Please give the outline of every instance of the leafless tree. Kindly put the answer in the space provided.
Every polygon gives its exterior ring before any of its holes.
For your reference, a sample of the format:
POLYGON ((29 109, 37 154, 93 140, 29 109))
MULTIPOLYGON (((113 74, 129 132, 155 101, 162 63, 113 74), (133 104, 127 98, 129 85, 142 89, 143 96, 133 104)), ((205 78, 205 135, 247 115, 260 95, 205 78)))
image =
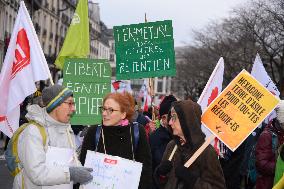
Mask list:
POLYGON ((254 37, 264 63, 268 64, 267 70, 272 77, 275 83, 279 82, 279 87, 282 92, 283 88, 284 74, 283 75, 284 67, 284 0, 276 0, 272 1, 266 0, 254 0, 250 5, 239 9, 235 9, 235 13, 238 17, 238 24, 243 27, 247 29, 254 37))
POLYGON ((205 85, 219 58, 222 56, 225 62, 224 85, 225 87, 243 68, 250 72, 256 53, 259 53, 269 74, 270 74, 275 83, 280 83, 279 88, 284 92, 284 15, 284 0, 253 0, 253 1, 234 9, 231 16, 218 23, 213 21, 201 31, 194 31, 194 44, 183 49, 182 53, 179 53, 179 58, 182 57, 182 61, 177 61, 177 75, 176 80, 180 82, 180 89, 185 91, 186 95, 197 96, 205 85))

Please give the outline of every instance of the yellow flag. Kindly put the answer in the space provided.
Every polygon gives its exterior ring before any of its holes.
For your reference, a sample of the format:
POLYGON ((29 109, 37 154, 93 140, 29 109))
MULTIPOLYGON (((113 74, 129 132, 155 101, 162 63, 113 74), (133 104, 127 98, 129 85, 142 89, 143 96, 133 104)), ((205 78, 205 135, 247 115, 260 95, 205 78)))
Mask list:
POLYGON ((62 70, 64 65, 65 58, 83 58, 88 56, 90 52, 89 28, 88 7, 88 0, 79 0, 76 10, 74 14, 69 28, 62 47, 60 52, 56 59, 55 64, 57 68, 62 70))

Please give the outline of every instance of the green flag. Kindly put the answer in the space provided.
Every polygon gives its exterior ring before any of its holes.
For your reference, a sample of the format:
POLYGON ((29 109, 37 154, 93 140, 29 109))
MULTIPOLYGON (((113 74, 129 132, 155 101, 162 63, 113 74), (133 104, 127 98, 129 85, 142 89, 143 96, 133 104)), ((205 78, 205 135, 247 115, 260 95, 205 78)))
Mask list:
POLYGON ((55 62, 55 64, 57 68, 62 70, 63 68, 65 58, 83 58, 88 56, 90 52, 89 28, 88 7, 88 0, 79 0, 76 10, 74 14, 69 28, 62 47, 59 53, 55 62))

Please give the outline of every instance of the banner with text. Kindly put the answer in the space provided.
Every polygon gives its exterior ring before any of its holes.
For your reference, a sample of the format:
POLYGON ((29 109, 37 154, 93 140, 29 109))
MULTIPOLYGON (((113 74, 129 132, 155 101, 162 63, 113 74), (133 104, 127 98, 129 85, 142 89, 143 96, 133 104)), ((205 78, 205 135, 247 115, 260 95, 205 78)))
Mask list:
POLYGON ((63 85, 72 90, 74 94, 74 98, 76 106, 76 113, 72 117, 70 122, 74 125, 90 125, 97 124, 101 123, 101 116, 99 110, 99 108, 102 104, 103 99, 106 94, 110 93, 111 89, 111 69, 110 65, 106 60, 77 58, 78 59, 66 59, 65 61, 63 73, 63 85))
POLYGON ((114 26, 115 49, 116 55, 116 79, 120 80, 123 79, 146 78, 154 77, 167 76, 175 76, 176 74, 175 56, 173 34, 172 21, 167 20, 165 21, 149 22, 145 23, 135 24, 120 26, 114 26))
POLYGON ((208 107, 202 116, 202 123, 206 125, 215 135, 233 151, 241 144, 277 105, 280 101, 273 95, 245 70, 243 70, 222 92, 208 107))
POLYGON ((87 150, 85 165, 83 166, 93 168, 92 176, 93 174, 93 180, 86 185, 84 185, 84 189, 126 189, 124 188, 131 189, 137 189, 139 185, 140 178, 142 169, 142 163, 131 160, 126 159, 115 156, 104 154, 87 150))

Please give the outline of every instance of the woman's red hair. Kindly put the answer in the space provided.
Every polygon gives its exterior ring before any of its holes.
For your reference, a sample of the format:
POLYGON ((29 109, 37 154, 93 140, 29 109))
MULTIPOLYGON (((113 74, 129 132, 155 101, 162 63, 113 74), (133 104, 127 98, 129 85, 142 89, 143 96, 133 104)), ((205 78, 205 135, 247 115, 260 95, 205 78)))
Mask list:
POLYGON ((130 120, 131 122, 135 112, 135 102, 133 97, 130 93, 126 92, 122 93, 117 93, 117 92, 115 93, 110 93, 107 95, 105 97, 103 101, 103 105, 107 99, 112 99, 118 103, 120 107, 120 111, 122 112, 126 112, 126 119, 130 120))

